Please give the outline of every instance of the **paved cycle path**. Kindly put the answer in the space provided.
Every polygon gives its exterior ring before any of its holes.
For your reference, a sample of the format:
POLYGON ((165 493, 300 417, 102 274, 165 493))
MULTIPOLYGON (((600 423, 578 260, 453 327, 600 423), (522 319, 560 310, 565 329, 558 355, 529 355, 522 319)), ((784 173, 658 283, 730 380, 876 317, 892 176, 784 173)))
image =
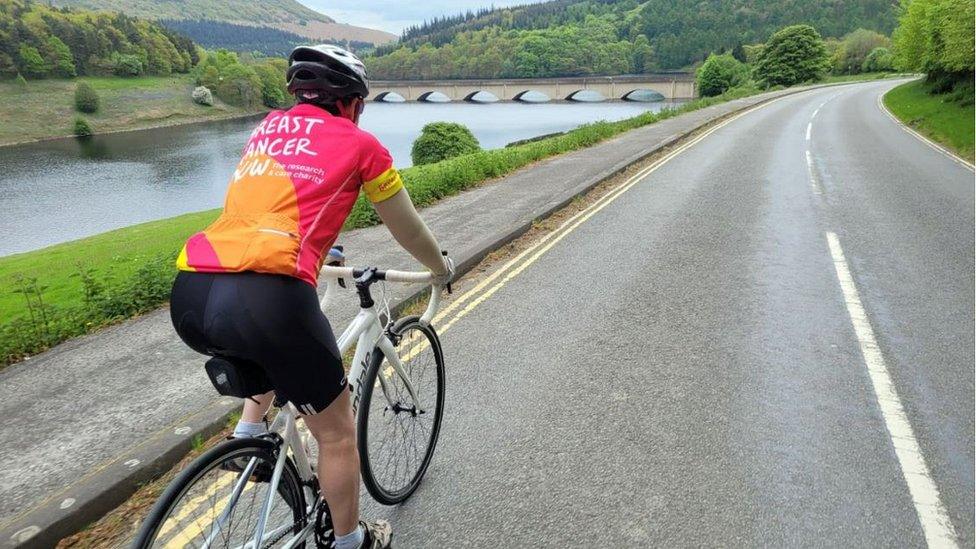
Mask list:
MULTIPOLYGON (((172 331, 166 308, 88 336, 76 339, 0 372, 0 412, 6 419, 0 426, 0 544, 11 545, 40 531, 33 539, 34 544, 77 528, 124 499, 132 488, 118 480, 145 478, 148 464, 168 450, 175 455, 195 431, 213 422, 236 404, 228 398, 221 402, 205 377, 202 357, 187 349, 172 331)), ((575 195, 705 123, 732 112, 797 90, 787 90, 735 101, 689 113, 636 130, 590 148, 549 159, 425 209, 423 215, 444 247, 466 266, 474 265, 484 254, 526 228, 539 217, 568 202, 575 195)), ((339 237, 354 263, 406 269, 417 268, 380 226, 348 232, 339 237)), ((355 299, 331 315, 334 324, 342 328, 355 312, 355 299)), ((399 288, 401 297, 414 290, 399 288)), ((737 137, 747 143, 752 136, 737 137)))

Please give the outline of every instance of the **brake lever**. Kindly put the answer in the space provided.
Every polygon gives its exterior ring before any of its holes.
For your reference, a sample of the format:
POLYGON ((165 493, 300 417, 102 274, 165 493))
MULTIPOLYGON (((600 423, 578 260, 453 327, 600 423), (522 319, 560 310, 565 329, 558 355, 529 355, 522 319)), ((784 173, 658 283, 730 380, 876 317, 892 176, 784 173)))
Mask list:
MULTIPOLYGON (((344 289, 346 288, 346 285, 344 281, 344 278, 338 276, 337 281, 340 287, 344 289)), ((341 266, 341 262, 337 261, 335 261, 327 263, 327 266, 341 266)))
MULTIPOLYGON (((344 246, 339 245, 335 245, 331 247, 338 251, 344 260, 344 246)), ((338 283, 341 288, 346 289, 346 286, 343 278, 337 278, 338 283)), ((339 261, 334 261, 327 264, 329 266, 342 266, 342 263, 339 261)))
MULTIPOLYGON (((448 282, 446 285, 446 289, 448 294, 450 295, 453 293, 452 288, 452 282, 448 282)), ((447 250, 442 250, 441 253, 443 257, 447 258, 448 254, 447 250)))

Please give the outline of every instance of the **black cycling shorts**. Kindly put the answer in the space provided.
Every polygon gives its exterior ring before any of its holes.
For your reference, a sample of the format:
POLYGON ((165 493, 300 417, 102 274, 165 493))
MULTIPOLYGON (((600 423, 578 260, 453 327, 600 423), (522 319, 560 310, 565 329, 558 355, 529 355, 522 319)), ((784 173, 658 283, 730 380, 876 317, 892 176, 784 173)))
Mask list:
POLYGON ((330 324, 321 311, 315 289, 306 282, 290 276, 248 272, 238 273, 201 273, 184 271, 178 274, 171 293, 171 318, 178 334, 185 343, 199 353, 249 362, 260 367, 266 374, 271 386, 267 390, 274 389, 280 397, 289 401, 305 414, 318 413, 330 405, 346 386, 346 379, 337 345, 330 324))

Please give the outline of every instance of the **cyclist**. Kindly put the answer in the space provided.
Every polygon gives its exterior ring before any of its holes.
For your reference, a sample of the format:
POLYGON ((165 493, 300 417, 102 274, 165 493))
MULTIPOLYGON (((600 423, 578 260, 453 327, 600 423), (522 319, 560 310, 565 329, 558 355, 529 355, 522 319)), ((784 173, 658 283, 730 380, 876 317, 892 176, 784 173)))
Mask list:
POLYGON ((261 394, 247 400, 234 436, 254 436, 266 430, 263 418, 276 392, 296 406, 319 446, 318 477, 331 512, 338 549, 389 547, 392 533, 387 521, 359 521, 359 466, 354 419, 342 363, 330 324, 320 310, 316 290, 318 273, 361 189, 398 243, 435 275, 435 283, 446 284, 453 275, 453 265, 441 255, 439 245, 416 211, 387 150, 358 124, 369 90, 365 66, 354 54, 333 45, 298 47, 290 54, 287 72, 288 91, 295 96, 296 106, 284 111, 272 111, 252 132, 228 188, 223 212, 207 229, 189 238, 177 261, 179 272, 171 296, 171 319, 182 340, 199 353, 230 357, 257 370, 261 394))

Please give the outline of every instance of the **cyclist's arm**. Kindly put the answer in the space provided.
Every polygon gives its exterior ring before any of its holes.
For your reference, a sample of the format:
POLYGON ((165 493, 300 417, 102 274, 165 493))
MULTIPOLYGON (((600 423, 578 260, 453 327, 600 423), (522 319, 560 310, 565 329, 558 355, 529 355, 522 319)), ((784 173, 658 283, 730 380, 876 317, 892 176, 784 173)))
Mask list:
POLYGON ((439 246, 435 238, 416 210, 405 188, 401 188, 388 198, 373 204, 379 216, 399 244, 434 274, 441 275, 447 274, 448 268, 439 246))
POLYGON ((398 171, 393 167, 393 160, 387 149, 381 145, 375 137, 363 131, 360 135, 361 141, 360 174, 364 182, 363 190, 382 220, 399 244, 435 275, 447 275, 451 269, 446 259, 442 256, 440 247, 428 228, 415 209, 407 191, 404 187, 398 171))

